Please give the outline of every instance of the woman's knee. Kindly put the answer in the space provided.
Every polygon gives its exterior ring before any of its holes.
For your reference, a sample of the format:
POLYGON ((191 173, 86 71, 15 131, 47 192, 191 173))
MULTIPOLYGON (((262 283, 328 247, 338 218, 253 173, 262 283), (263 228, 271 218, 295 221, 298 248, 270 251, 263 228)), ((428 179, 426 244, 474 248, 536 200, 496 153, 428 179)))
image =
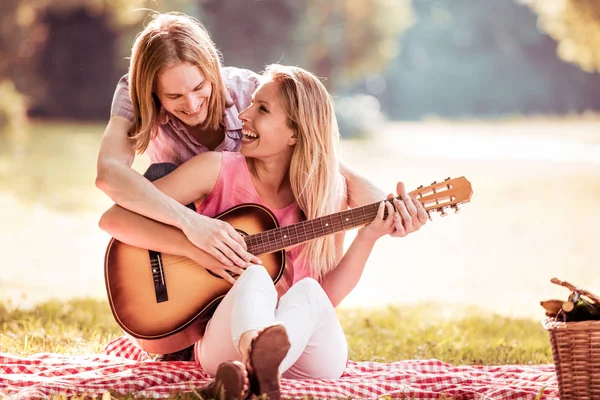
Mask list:
POLYGON ((319 282, 312 278, 304 278, 299 281, 292 286, 297 288, 297 290, 301 290, 309 293, 314 294, 320 293, 325 294, 323 289, 319 282))
POLYGON ((288 307, 292 307, 296 304, 302 304, 306 307, 310 307, 312 315, 319 321, 324 320, 330 316, 335 314, 335 310, 330 300, 318 281, 312 278, 304 278, 293 285, 281 298, 279 304, 279 308, 284 309, 288 307))
POLYGON ((262 282, 266 284, 268 283, 272 284, 273 281, 266 268, 261 265, 253 264, 246 268, 246 269, 238 279, 238 281, 242 281, 250 280, 254 282, 262 282))
POLYGON ((277 291, 274 283, 266 268, 260 265, 255 265, 253 264, 248 267, 237 280, 237 281, 233 289, 233 296, 234 302, 238 302, 241 297, 244 301, 248 301, 248 296, 254 296, 255 293, 261 293, 265 295, 276 304, 277 300, 277 291))
POLYGON ((294 284, 290 289, 290 292, 294 293, 303 294, 311 299, 315 300, 329 308, 334 309, 327 295, 319 282, 312 278, 303 278, 303 279, 294 284))

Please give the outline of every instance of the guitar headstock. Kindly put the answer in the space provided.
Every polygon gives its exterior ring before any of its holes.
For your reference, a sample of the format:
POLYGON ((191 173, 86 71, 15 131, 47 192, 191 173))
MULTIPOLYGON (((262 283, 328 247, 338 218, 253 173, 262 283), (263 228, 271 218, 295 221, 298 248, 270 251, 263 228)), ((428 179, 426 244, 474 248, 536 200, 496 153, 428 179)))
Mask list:
POLYGON ((451 208, 458 212, 459 210, 458 205, 469 202, 472 196, 473 192, 470 182, 464 177, 454 178, 455 179, 448 178, 441 182, 434 182, 430 185, 425 187, 421 186, 409 193, 416 195, 417 200, 422 204, 429 215, 431 211, 437 211, 443 216, 447 216, 446 209, 451 208))

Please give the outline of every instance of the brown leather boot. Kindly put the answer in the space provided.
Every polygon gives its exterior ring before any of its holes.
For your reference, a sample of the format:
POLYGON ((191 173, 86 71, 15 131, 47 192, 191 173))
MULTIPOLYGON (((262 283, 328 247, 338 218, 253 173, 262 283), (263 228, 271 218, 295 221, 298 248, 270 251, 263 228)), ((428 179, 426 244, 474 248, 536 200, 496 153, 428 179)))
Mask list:
POLYGON ((280 380, 279 367, 289 350, 290 344, 285 327, 281 324, 274 324, 258 332, 257 336, 251 341, 248 357, 246 364, 250 381, 250 386, 253 393, 258 396, 265 395, 271 400, 280 400, 281 396, 280 391, 280 380))
POLYGON ((245 365, 238 361, 228 361, 220 364, 217 370, 214 380, 210 383, 202 388, 198 391, 203 399, 234 400, 245 400, 250 394, 248 374, 245 365))

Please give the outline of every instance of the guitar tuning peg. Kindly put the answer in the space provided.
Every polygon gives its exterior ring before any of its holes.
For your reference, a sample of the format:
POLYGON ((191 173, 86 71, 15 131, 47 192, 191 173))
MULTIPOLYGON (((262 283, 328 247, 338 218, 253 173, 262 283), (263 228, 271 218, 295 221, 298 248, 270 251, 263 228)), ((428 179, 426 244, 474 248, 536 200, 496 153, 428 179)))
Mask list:
POLYGON ((452 178, 449 177, 444 180, 447 181, 448 181, 452 178))
POLYGON ((428 219, 429 221, 433 221, 433 220, 432 218, 429 210, 427 210, 426 213, 427 213, 428 219))
POLYGON ((433 185, 437 184, 437 181, 434 181, 430 184, 433 185))
POLYGON ((458 214, 460 211, 459 207, 457 206, 459 205, 453 205, 452 207, 454 210, 455 214, 458 214))
POLYGON ((425 186, 421 185, 417 187, 417 190, 421 189, 425 186))
POLYGON ((439 208, 438 211, 439 211, 441 216, 444 217, 448 215, 443 207, 439 208))

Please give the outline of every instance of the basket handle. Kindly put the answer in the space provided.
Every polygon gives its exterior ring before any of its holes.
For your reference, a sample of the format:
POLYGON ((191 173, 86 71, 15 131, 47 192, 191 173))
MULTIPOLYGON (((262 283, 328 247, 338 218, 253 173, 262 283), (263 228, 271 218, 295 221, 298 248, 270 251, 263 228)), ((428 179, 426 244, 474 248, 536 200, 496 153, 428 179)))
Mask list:
POLYGON ((570 283, 566 281, 561 280, 555 277, 551 279, 551 283, 557 284, 557 285, 565 287, 573 292, 577 292, 587 297, 595 303, 595 304, 600 306, 600 297, 580 287, 577 287, 570 283))

